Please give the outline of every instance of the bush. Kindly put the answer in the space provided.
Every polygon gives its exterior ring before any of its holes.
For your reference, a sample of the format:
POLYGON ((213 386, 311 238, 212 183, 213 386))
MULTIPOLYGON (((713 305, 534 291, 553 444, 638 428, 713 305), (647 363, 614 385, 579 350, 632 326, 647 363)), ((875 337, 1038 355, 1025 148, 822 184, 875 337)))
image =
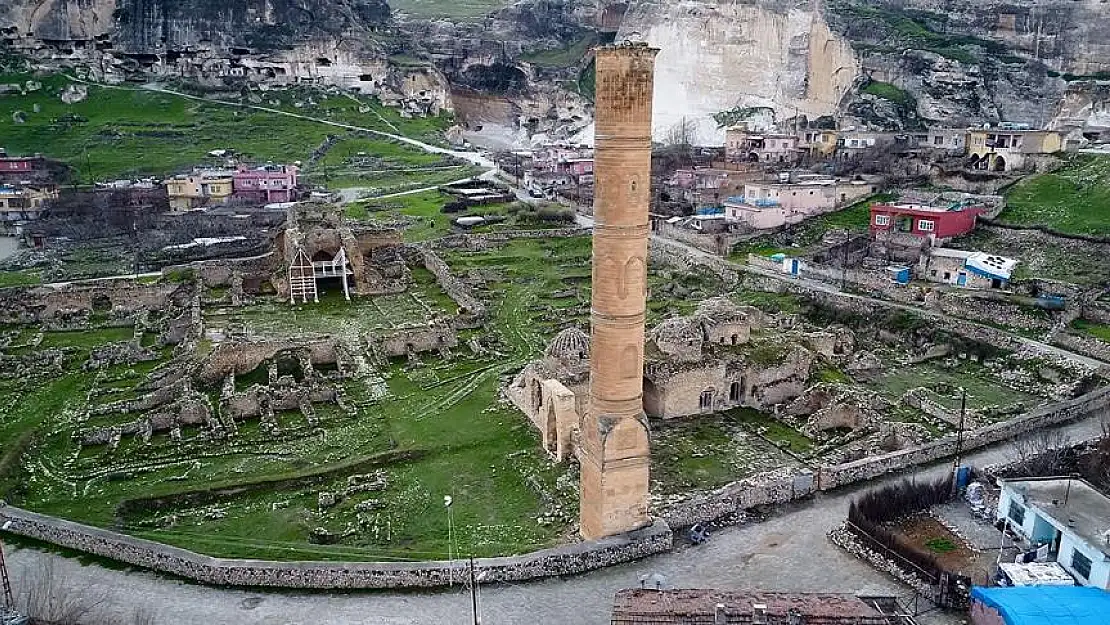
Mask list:
POLYGON ((939 582, 943 570, 932 553, 920 549, 888 529, 888 524, 948 501, 951 495, 951 477, 930 482, 912 482, 908 480, 871 490, 851 503, 848 518, 848 529, 861 537, 879 544, 898 555, 917 569, 920 575, 932 582, 939 582))

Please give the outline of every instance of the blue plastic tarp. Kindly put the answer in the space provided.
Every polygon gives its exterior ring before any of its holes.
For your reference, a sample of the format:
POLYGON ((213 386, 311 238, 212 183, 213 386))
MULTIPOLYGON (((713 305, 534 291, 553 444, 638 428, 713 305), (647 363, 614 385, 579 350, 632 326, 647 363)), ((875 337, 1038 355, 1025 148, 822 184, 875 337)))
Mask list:
POLYGON ((1027 586, 1023 587, 973 587, 971 595, 972 599, 996 610, 1002 617, 1005 625, 1106 625, 1110 620, 1110 592, 1095 587, 1061 586, 1027 586))

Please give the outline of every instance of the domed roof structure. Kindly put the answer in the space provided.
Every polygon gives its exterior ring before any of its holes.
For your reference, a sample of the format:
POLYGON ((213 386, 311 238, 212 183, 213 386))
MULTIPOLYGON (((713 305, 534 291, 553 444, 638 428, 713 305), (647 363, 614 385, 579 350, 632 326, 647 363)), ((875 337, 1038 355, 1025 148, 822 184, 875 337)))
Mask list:
POLYGON ((588 334, 576 327, 561 330, 550 342, 545 352, 545 357, 565 361, 588 360, 590 347, 590 338, 588 334))
POLYGON ((742 320, 746 317, 746 313, 742 307, 726 297, 713 297, 700 302, 697 308, 696 315, 710 322, 735 321, 742 320))
POLYGON ((693 347, 700 351, 702 344, 705 339, 704 333, 700 322, 697 318, 689 316, 682 316, 664 320, 651 330, 649 338, 665 353, 670 353, 669 346, 693 347))

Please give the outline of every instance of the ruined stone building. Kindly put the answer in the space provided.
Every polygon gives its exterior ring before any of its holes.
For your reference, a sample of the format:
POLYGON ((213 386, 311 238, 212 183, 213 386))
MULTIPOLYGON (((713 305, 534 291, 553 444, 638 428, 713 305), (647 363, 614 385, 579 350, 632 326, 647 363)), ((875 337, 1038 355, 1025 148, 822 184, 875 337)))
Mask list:
POLYGON ((323 288, 338 288, 349 301, 352 293, 361 295, 403 292, 408 282, 408 272, 403 255, 403 246, 399 231, 391 229, 360 228, 356 231, 343 220, 340 207, 318 202, 302 202, 288 209, 286 226, 275 246, 280 258, 280 269, 274 276, 275 287, 280 295, 289 299, 290 303, 318 301, 323 288))
MULTIPOLYGON (((819 357, 845 357, 853 352, 853 336, 845 329, 814 333, 779 333, 753 341, 751 331, 765 329, 768 323, 761 312, 721 297, 703 301, 693 314, 664 320, 645 334, 642 409, 647 416, 668 419, 718 412, 741 406, 764 410, 799 397, 806 390, 813 365, 819 357)), ((508 396, 540 430, 544 447, 560 461, 571 451, 573 432, 588 409, 590 337, 575 327, 560 332, 548 346, 542 358, 527 365, 508 387, 508 396)))

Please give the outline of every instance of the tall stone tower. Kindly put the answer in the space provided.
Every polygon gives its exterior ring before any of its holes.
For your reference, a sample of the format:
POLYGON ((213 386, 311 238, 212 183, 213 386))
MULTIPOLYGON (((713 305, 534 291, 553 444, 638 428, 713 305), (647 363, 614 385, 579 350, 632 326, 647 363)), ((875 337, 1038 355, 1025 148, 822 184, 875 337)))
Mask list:
POLYGON ((642 44, 624 44, 599 48, 596 53, 595 213, 594 217, 589 408, 582 422, 578 455, 581 463, 580 502, 581 535, 588 540, 641 528, 649 523, 649 431, 642 404, 644 331, 649 221, 651 142, 654 57, 657 51, 642 44))

